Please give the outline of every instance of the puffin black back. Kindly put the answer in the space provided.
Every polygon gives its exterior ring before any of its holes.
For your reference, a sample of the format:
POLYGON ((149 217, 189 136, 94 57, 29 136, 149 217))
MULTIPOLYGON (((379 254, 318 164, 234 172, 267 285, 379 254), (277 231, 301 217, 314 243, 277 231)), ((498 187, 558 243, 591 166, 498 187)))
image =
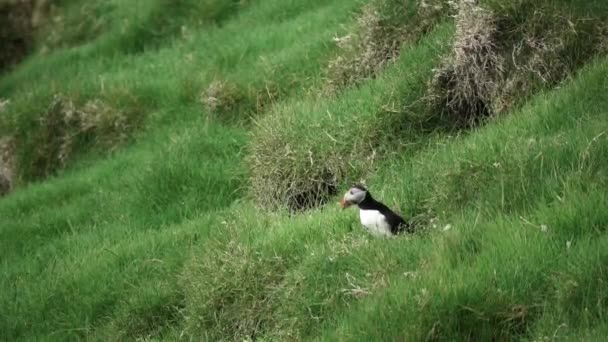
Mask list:
POLYGON ((396 234, 406 231, 404 232, 413 233, 412 225, 407 222, 399 215, 393 211, 383 203, 378 201, 374 199, 371 193, 364 187, 358 184, 352 186, 367 192, 363 201, 358 204, 359 208, 363 210, 376 210, 380 212, 385 218, 390 227, 392 233, 396 234))

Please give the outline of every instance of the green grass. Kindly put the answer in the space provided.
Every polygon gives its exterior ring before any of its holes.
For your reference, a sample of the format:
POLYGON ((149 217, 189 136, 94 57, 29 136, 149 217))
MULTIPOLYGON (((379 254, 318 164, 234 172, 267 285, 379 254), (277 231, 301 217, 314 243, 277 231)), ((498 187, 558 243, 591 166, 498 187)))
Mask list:
MULTIPOLYGON (((573 74, 556 88, 546 84, 523 98, 521 106, 472 129, 455 130, 444 117, 423 104, 434 69, 448 52, 454 28, 451 20, 432 22, 433 29, 403 44, 399 57, 370 78, 327 95, 327 67, 341 52, 331 40, 351 32, 363 2, 354 0, 316 1, 180 1, 177 8, 165 1, 103 1, 95 5, 59 0, 55 11, 64 21, 47 23, 45 29, 56 34, 36 38, 37 49, 20 67, 0 77, 0 94, 12 102, 0 116, 0 137, 11 136, 16 144, 16 190, 0 201, 0 340, 329 340, 596 340, 606 335, 608 237, 606 233, 608 170, 608 80, 608 59, 574 44, 573 74), (339 211, 336 201, 349 182, 364 178, 375 197, 417 222, 418 233, 393 239, 375 239, 362 231, 355 210, 339 211), (306 212, 292 213, 286 205, 305 197, 316 205, 306 212), (223 105, 210 107, 209 96, 218 94, 223 105), (96 20, 84 26, 78 16, 94 16, 96 20), (51 105, 58 94, 65 101, 55 109, 51 105), (69 138, 69 155, 61 154, 69 138)), ((574 15, 607 13, 602 2, 559 1, 574 15)), ((521 15, 520 2, 510 8, 489 0, 492 9, 521 15)), ((406 0, 383 3, 412 9, 406 0)))

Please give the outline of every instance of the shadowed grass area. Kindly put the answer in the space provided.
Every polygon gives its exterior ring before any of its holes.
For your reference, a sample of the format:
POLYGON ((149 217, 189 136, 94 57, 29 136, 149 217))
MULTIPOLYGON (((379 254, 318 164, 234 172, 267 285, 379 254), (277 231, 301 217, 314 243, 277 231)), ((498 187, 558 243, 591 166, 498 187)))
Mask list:
MULTIPOLYGON (((35 52, 18 67, 0 78, 0 143, 1 173, 9 153, 14 191, 0 200, 0 340, 207 340, 211 341, 340 340, 597 340, 606 333, 607 226, 608 113, 608 59, 604 57, 607 9, 603 1, 479 1, 479 6, 452 8, 444 1, 358 0, 312 1, 104 1, 54 0, 34 42, 35 52), (488 80, 517 100, 491 93, 492 106, 503 108, 473 125, 462 125, 448 105, 453 92, 437 93, 437 76, 471 67, 471 61, 484 61, 490 51, 511 58, 499 71, 476 74, 471 90, 488 80), (377 198, 416 224, 417 233, 393 239, 375 239, 362 230, 356 210, 338 210, 338 195, 349 182, 363 180, 377 198), (460 44, 481 31, 462 27, 468 22, 492 26, 491 43, 473 54, 460 44), (478 22, 462 8, 487 14, 478 22), (351 47, 343 45, 354 34, 351 47)), ((481 114, 464 101, 465 116, 481 114)), ((467 73, 454 75, 469 86, 467 73)), ((473 100, 487 100, 473 90, 473 100)))

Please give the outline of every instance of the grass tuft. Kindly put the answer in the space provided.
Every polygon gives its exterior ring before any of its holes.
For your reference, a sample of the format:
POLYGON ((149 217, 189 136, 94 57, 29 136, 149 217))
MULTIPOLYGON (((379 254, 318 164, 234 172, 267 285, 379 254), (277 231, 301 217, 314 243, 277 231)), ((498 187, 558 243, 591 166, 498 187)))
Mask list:
POLYGON ((446 16, 447 2, 442 0, 435 0, 418 2, 398 0, 375 0, 365 5, 358 16, 355 24, 350 33, 342 37, 333 38, 340 52, 328 65, 328 78, 327 91, 334 92, 350 85, 355 85, 374 77, 385 67, 395 60, 399 55, 403 44, 407 42, 414 43, 431 30, 446 16))
POLYGON ((2 138, 0 141, 0 197, 5 195, 9 193, 14 186, 12 185, 15 166, 14 155, 14 141, 10 138, 2 138))
POLYGON ((262 335, 266 327, 271 325, 275 319, 273 313, 277 304, 273 289, 279 289, 285 270, 285 265, 279 256, 266 256, 239 242, 231 241, 226 246, 216 245, 207 252, 193 260, 183 281, 189 305, 186 323, 190 334, 208 340, 228 339, 232 340, 255 339, 262 335))
POLYGON ((432 81, 435 94, 440 97, 432 100, 438 101, 451 120, 457 123, 467 123, 487 116, 491 110, 492 99, 496 96, 497 85, 502 77, 504 60, 497 52, 497 29, 496 18, 492 12, 479 6, 474 1, 463 1, 452 3, 456 13, 455 20, 456 29, 453 40, 453 52, 436 71, 432 81))
POLYGON ((456 31, 452 44, 452 51, 437 69, 430 87, 430 104, 460 127, 470 125, 488 117, 507 112, 520 105, 535 92, 555 86, 572 75, 592 58, 605 52, 605 11, 594 12, 576 4, 567 2, 527 1, 506 5, 491 1, 478 1, 461 0, 452 3, 456 13, 455 18, 456 31))
POLYGON ((85 144, 93 145, 105 151, 112 151, 126 142, 139 118, 129 115, 121 110, 116 110, 100 100, 90 100, 79 106, 70 98, 61 94, 56 94, 39 119, 38 125, 34 139, 26 142, 27 137, 16 136, 23 141, 16 143, 31 144, 29 153, 19 156, 18 164, 21 172, 29 178, 43 178, 53 174, 66 166, 76 152, 85 144))
POLYGON ((35 8, 35 0, 4 0, 0 2, 0 22, 2 22, 0 29, 0 40, 3 46, 0 50, 0 72, 4 72, 22 60, 31 50, 33 43, 33 34, 35 29, 33 15, 35 8))
POLYGON ((200 96, 200 101, 203 105, 205 111, 215 119, 228 122, 240 119, 246 119, 250 116, 263 113, 271 104, 277 101, 280 95, 279 89, 270 80, 265 80, 262 85, 259 85, 260 89, 256 89, 256 85, 251 85, 246 87, 224 80, 215 80, 210 83, 208 87, 200 96))

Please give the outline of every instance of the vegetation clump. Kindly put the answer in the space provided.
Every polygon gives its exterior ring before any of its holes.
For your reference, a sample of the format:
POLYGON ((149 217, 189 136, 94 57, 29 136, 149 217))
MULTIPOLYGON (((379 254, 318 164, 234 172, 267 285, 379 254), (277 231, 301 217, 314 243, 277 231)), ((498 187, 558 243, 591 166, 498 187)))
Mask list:
POLYGON ((497 52, 497 22, 493 12, 476 5, 474 1, 464 1, 452 3, 456 11, 455 20, 456 29, 453 40, 453 52, 436 71, 432 82, 440 97, 441 109, 451 114, 453 119, 466 122, 487 116, 490 111, 491 104, 497 90, 498 83, 502 77, 504 60, 497 52))
POLYGON ((447 0, 430 0, 417 2, 398 0, 375 0, 364 6, 355 23, 353 30, 345 36, 333 38, 340 52, 328 65, 328 79, 327 90, 333 92, 342 89, 347 86, 359 84, 365 80, 373 77, 398 57, 403 44, 407 42, 415 42, 433 29, 441 20, 446 18, 447 0))
MULTIPOLYGON (((13 187, 12 184, 13 172, 14 164, 13 149, 14 149, 12 140, 9 138, 0 139, 0 197, 5 195, 9 193, 13 187)), ((0 109, 0 113, 2 112, 0 109)))
POLYGON ((201 95, 199 99, 209 113, 227 113, 236 111, 238 109, 239 105, 244 99, 244 97, 236 85, 225 81, 213 81, 201 95))
POLYGON ((455 13, 454 19, 456 28, 452 44, 452 52, 446 56, 435 73, 429 91, 432 107, 443 114, 457 126, 470 125, 488 117, 507 112, 522 103, 532 94, 540 90, 552 87, 569 77, 588 61, 599 54, 605 52, 604 12, 592 13, 581 9, 579 5, 566 2, 536 1, 525 1, 507 5, 491 1, 460 0, 451 3, 455 13))
POLYGON ((225 80, 214 80, 209 85, 206 90, 201 93, 200 100, 206 112, 216 119, 223 121, 229 121, 261 113, 270 105, 278 100, 280 93, 276 86, 271 81, 266 81, 259 85, 255 85, 244 86, 225 80))
POLYGON ((66 166, 76 152, 85 144, 93 145, 104 151, 111 151, 126 142, 130 136, 139 118, 133 115, 129 116, 121 110, 114 109, 101 100, 97 99, 87 101, 81 105, 77 105, 70 97, 62 94, 56 94, 48 106, 40 116, 37 127, 33 128, 36 133, 33 141, 27 141, 27 136, 16 135, 14 138, 18 143, 29 144, 28 153, 20 154, 18 164, 25 177, 44 178, 55 173, 66 166))
POLYGON ((33 41, 32 35, 34 30, 32 18, 32 14, 34 10, 34 0, 2 0, 0 3, 0 21, 2 24, 0 27, 0 44, 2 44, 2 49, 0 49, 0 72, 4 71, 8 68, 21 61, 31 49, 33 41))

